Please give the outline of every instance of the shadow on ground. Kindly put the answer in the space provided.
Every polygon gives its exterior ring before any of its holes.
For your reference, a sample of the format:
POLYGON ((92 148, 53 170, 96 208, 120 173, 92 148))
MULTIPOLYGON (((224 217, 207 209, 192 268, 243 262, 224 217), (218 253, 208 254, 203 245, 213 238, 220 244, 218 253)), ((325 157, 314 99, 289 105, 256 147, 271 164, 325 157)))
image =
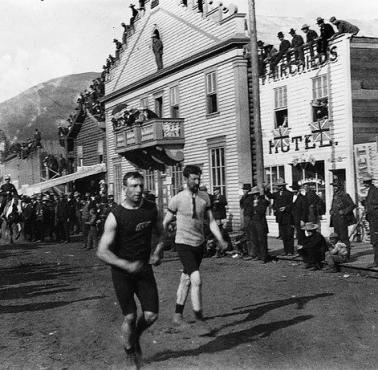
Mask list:
MULTIPOLYGON (((216 338, 207 343, 196 348, 182 351, 166 351, 155 354, 149 361, 163 361, 174 358, 178 358, 192 356, 197 356, 204 353, 210 354, 224 351, 245 343, 250 343, 258 338, 270 336, 275 331, 312 319, 314 315, 301 315, 289 320, 284 320, 253 326, 249 328, 217 336, 216 338)), ((278 300, 239 307, 235 308, 233 312, 210 317, 207 319, 229 317, 247 314, 247 317, 222 326, 213 330, 211 334, 214 337, 219 331, 228 327, 234 327, 240 324, 254 321, 268 312, 272 310, 296 303, 298 310, 303 309, 308 302, 315 299, 332 296, 332 293, 323 293, 316 295, 290 298, 282 300, 278 300)))

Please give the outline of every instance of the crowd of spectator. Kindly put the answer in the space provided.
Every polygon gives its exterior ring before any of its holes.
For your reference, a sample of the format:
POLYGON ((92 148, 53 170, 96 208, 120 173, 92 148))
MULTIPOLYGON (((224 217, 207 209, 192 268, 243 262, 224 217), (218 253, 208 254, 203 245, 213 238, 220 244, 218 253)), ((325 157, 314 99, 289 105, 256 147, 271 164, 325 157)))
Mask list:
POLYGON ((359 31, 358 27, 344 20, 339 20, 334 17, 329 18, 330 23, 326 23, 322 17, 317 17, 316 22, 319 28, 319 34, 308 25, 304 24, 301 29, 304 34, 305 40, 301 35, 297 34, 295 29, 291 28, 288 33, 291 35, 291 42, 285 38, 284 33, 280 31, 277 35, 280 42, 277 50, 272 44, 266 44, 260 40, 258 42, 259 64, 259 74, 262 78, 266 73, 266 68, 269 63, 270 72, 274 75, 276 67, 281 60, 285 58, 287 63, 292 63, 303 66, 305 62, 304 51, 305 46, 309 48, 311 58, 318 56, 323 56, 327 59, 327 52, 329 41, 336 36, 341 34, 348 33, 356 36, 359 31), (332 25, 336 26, 336 32, 332 25))
POLYGON ((24 159, 28 158, 30 154, 34 153, 38 148, 42 148, 42 142, 41 144, 42 137, 41 132, 36 128, 34 133, 33 138, 27 138, 27 140, 22 142, 17 142, 11 143, 8 149, 8 155, 11 154, 16 154, 20 159, 24 159))

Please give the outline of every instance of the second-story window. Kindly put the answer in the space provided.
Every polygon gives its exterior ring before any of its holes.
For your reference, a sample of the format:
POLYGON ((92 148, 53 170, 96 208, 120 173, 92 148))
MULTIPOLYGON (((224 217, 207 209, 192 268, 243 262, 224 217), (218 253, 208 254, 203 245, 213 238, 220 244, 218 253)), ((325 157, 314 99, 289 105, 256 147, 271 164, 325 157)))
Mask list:
POLYGON ((155 112, 160 119, 162 117, 163 109, 163 97, 161 96, 156 98, 155 99, 155 112))
POLYGON ((179 118, 179 95, 178 86, 173 86, 175 87, 170 88, 170 109, 171 117, 174 118, 179 118))
POLYGON ((98 153, 99 163, 104 163, 104 153, 103 140, 99 140, 98 143, 98 151, 97 149, 98 153))
POLYGON ((216 72, 211 72, 207 74, 206 75, 206 87, 207 109, 207 114, 210 114, 218 112, 217 95, 217 89, 216 72))
POLYGON ((274 89, 274 99, 275 105, 274 103, 275 124, 275 128, 281 127, 287 127, 288 125, 288 120, 287 97, 287 88, 286 86, 282 86, 274 89))
POLYGON ((312 108, 313 122, 324 119, 328 119, 329 114, 328 105, 328 79, 326 74, 312 79, 312 85, 313 95, 312 108))
POLYGON ((77 146, 77 156, 78 164, 77 162, 78 167, 82 167, 83 165, 83 146, 79 145, 81 146, 77 146))
POLYGON ((141 99, 140 102, 141 107, 144 108, 148 109, 149 108, 148 101, 148 97, 145 97, 141 99))

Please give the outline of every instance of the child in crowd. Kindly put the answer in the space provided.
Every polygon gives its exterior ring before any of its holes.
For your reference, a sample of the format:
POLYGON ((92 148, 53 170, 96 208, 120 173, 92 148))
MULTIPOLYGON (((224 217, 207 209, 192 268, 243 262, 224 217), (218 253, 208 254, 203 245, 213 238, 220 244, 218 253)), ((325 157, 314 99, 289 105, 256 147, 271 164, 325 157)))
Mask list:
POLYGON ((346 245, 340 241, 337 233, 331 233, 329 236, 328 250, 325 255, 325 260, 328 266, 325 272, 339 272, 339 264, 348 261, 348 250, 346 245))

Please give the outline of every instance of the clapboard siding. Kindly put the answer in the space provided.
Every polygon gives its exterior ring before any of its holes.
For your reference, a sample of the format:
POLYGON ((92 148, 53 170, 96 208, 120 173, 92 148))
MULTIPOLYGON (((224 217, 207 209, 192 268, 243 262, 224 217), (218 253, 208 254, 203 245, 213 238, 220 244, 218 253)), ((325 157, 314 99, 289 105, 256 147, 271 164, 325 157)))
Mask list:
POLYGON ((135 23, 135 33, 128 39, 128 43, 116 67, 111 71, 112 78, 106 85, 106 95, 150 75, 154 74, 157 70, 153 52, 151 37, 156 26, 158 28, 164 47, 163 63, 165 67, 170 66, 212 46, 243 32, 244 19, 239 17, 224 15, 231 19, 221 24, 198 13, 190 7, 186 8, 171 0, 161 0, 159 7, 151 10, 147 5, 145 14, 135 23))
MULTIPOLYGON (((350 40, 348 36, 343 36, 335 39, 333 43, 337 48, 338 57, 336 61, 327 63, 318 69, 309 70, 304 73, 290 76, 277 81, 269 80, 260 85, 261 118, 262 126, 265 166, 284 166, 286 182, 290 185, 292 181, 292 164, 294 160, 303 159, 308 162, 312 156, 318 161, 324 161, 325 170, 326 204, 328 213, 332 196, 332 188, 330 184, 332 176, 330 170, 337 169, 345 169, 347 178, 346 187, 347 192, 354 196, 354 181, 349 180, 354 178, 353 155, 353 132, 351 88, 350 61, 350 40), (304 135, 311 135, 310 123, 312 122, 313 78, 324 74, 328 75, 329 103, 329 118, 332 123, 331 134, 337 146, 321 147, 316 143, 316 149, 306 149, 304 143, 304 135), (288 126, 291 130, 289 134, 290 139, 296 136, 301 136, 303 141, 299 143, 299 151, 295 147, 295 143, 291 143, 289 151, 269 154, 269 140, 273 141, 274 119, 274 88, 287 86, 288 126)), ((324 231, 326 232, 328 220, 324 220, 324 231)))
POLYGON ((91 118, 87 115, 77 136, 75 140, 75 158, 77 158, 77 147, 82 145, 83 149, 83 165, 88 166, 100 163, 99 161, 98 146, 98 141, 103 140, 103 160, 106 164, 107 149, 106 148, 106 136, 103 130, 99 128, 97 123, 91 118))
POLYGON ((370 43, 368 38, 364 40, 352 41, 351 48, 351 71, 353 91, 354 95, 352 104, 353 110, 353 135, 355 144, 375 141, 378 134, 378 54, 378 39, 374 49, 370 43), (365 45, 361 42, 365 40, 365 45))

